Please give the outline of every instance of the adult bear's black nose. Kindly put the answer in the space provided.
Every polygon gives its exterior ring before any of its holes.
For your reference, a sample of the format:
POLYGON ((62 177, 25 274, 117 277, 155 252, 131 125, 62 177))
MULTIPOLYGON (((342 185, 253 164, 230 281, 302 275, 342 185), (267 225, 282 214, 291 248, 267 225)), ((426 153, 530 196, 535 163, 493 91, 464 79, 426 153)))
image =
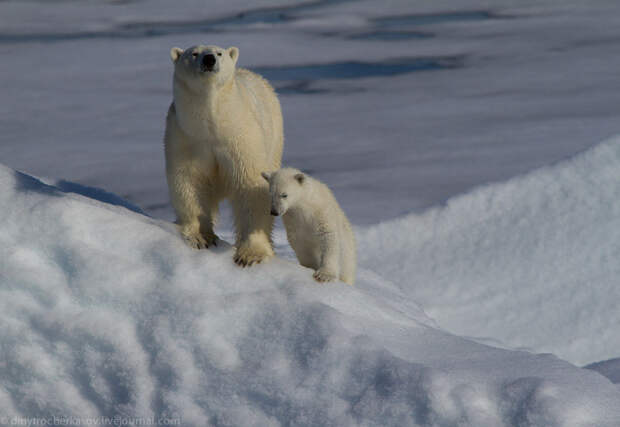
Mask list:
POLYGON ((212 54, 208 54, 203 57, 202 62, 203 65, 206 69, 211 70, 215 64, 216 63, 216 59, 214 55, 212 54))
POLYGON ((272 216, 278 216, 279 214, 275 209, 271 209, 271 212, 270 212, 272 216))

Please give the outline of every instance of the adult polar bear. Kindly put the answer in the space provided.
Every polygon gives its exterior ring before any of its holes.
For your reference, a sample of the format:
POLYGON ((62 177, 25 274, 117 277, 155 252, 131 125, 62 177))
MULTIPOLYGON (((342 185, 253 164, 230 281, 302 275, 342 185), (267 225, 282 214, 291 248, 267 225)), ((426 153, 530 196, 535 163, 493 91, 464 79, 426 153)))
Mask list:
POLYGON ((239 51, 236 47, 224 48, 200 45, 185 49, 171 48, 171 57, 174 64, 173 99, 167 115, 165 137, 166 171, 171 200, 177 216, 177 221, 181 234, 191 246, 199 249, 215 245, 218 238, 213 229, 217 215, 219 202, 226 198, 230 199, 235 219, 236 242, 235 263, 244 266, 260 262, 274 255, 271 239, 273 220, 269 212, 270 201, 268 188, 261 176, 263 170, 277 170, 280 166, 283 147, 283 126, 280 105, 272 87, 261 77, 247 70, 236 67, 239 51))

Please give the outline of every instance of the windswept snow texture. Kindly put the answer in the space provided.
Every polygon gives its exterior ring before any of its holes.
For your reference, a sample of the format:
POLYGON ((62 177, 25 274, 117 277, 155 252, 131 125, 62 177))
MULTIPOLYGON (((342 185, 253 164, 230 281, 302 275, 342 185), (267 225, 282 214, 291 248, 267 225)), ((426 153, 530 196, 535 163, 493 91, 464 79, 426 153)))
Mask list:
POLYGON ((609 380, 590 370, 580 369, 553 356, 493 348, 441 331, 395 287, 362 267, 356 288, 340 283, 319 286, 310 279, 310 271, 280 258, 245 271, 232 264, 230 247, 224 244, 215 250, 195 251, 187 248, 170 223, 157 221, 120 206, 97 201, 61 189, 5 167, 0 168, 0 414, 13 420, 38 417, 73 417, 87 423, 99 416, 165 418, 189 426, 343 426, 354 425, 377 426, 617 426, 620 421, 620 392, 609 380))
POLYGON ((485 339, 497 339, 508 345, 551 352, 574 363, 584 364, 617 357, 620 350, 620 201, 620 137, 615 137, 571 159, 498 184, 491 184, 448 201, 447 205, 360 231, 359 245, 373 247, 373 251, 361 251, 360 264, 397 283, 402 291, 418 302, 440 326, 456 334, 485 339))

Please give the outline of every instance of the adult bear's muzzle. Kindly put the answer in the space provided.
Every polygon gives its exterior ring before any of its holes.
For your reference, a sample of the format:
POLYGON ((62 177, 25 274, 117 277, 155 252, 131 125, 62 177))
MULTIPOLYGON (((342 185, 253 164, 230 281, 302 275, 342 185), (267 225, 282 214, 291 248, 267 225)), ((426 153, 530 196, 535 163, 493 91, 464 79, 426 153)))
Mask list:
POLYGON ((214 55, 212 54, 207 54, 203 56, 202 61, 202 70, 205 71, 212 71, 216 63, 216 59, 214 55))

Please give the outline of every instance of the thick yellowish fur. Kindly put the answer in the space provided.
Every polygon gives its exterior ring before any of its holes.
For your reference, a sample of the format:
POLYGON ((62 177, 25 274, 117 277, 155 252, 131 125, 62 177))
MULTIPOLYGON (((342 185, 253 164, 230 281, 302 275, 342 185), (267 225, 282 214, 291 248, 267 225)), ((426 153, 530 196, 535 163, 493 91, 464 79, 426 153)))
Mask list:
POLYGON ((235 219, 236 243, 235 261, 241 265, 250 265, 273 256, 271 237, 273 221, 269 214, 269 198, 268 187, 260 175, 261 171, 280 168, 283 145, 283 130, 280 104, 271 86, 261 77, 247 70, 236 68, 238 48, 222 49, 216 46, 198 46, 182 51, 176 47, 171 53, 175 66, 173 90, 174 96, 166 120, 165 145, 166 169, 171 201, 176 213, 180 232, 191 246, 198 248, 208 247, 218 241, 213 229, 216 221, 219 201, 230 199, 235 219), (215 56, 219 52, 216 72, 200 71, 200 59, 210 53, 215 56))
POLYGON ((274 173, 263 173, 263 177, 270 183, 271 209, 272 215, 281 215, 287 234, 288 241, 295 252, 300 264, 315 270, 313 277, 320 282, 338 279, 349 284, 354 284, 356 273, 356 245, 353 230, 347 218, 330 189, 323 183, 293 168, 284 168, 274 173))

